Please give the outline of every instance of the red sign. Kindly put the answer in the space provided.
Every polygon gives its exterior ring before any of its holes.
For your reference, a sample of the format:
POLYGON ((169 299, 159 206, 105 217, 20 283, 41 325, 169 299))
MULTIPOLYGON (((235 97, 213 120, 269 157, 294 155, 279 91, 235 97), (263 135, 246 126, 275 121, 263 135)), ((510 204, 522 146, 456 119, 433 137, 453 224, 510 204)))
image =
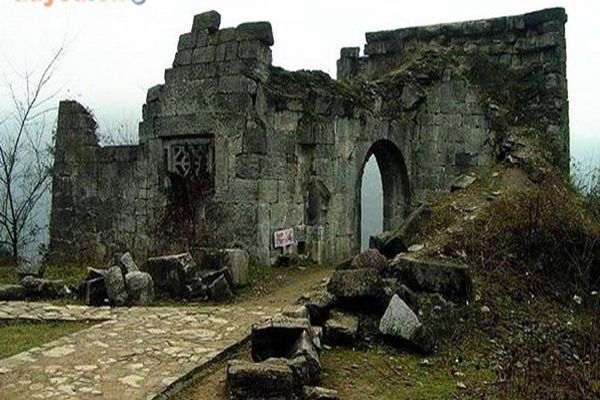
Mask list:
POLYGON ((292 245, 294 241, 294 232, 293 228, 288 229, 279 231, 276 231, 274 235, 275 241, 275 247, 278 248, 283 248, 288 247, 292 245))

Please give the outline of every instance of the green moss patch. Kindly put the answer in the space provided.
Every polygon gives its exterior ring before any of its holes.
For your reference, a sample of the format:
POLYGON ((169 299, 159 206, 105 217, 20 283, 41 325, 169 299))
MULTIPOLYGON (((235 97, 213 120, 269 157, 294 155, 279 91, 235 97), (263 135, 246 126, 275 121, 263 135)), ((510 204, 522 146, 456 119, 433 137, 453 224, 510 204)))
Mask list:
POLYGON ((0 359, 6 358, 52 341, 64 336, 92 327, 94 323, 78 322, 40 323, 24 323, 20 322, 14 323, 1 322, 0 325, 0 359))

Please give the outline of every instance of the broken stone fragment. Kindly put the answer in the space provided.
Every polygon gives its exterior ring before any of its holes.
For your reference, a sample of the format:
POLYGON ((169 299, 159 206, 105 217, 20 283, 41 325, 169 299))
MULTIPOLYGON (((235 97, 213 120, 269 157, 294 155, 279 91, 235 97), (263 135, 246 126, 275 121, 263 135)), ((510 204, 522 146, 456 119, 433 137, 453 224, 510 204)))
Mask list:
POLYGON ((455 179, 451 185, 450 191, 453 192, 466 189, 470 186, 477 180, 476 176, 467 174, 464 174, 455 179))
POLYGON ((257 40, 268 46, 272 46, 274 43, 274 39, 270 22, 252 22, 250 23, 246 23, 240 24, 237 28, 238 37, 240 41, 244 41, 257 40))
POLYGON ((222 273, 221 276, 214 280, 208 287, 209 295, 210 299, 216 302, 228 302, 233 301, 234 297, 235 297, 231 289, 231 287, 226 278, 222 273))
POLYGON ((207 30, 211 33, 218 31, 220 26, 221 20, 221 16, 218 12, 213 10, 195 16, 194 18, 192 32, 194 33, 198 33, 202 31, 207 30))
POLYGON ((313 387, 305 386, 303 389, 303 400, 340 400, 340 398, 337 391, 329 389, 318 387, 313 387))
POLYGON ((128 273, 125 277, 126 286, 129 297, 129 304, 133 306, 146 306, 152 303, 155 297, 154 284, 151 276, 147 273, 137 271, 128 273))
POLYGON ((132 255, 128 252, 124 254, 116 257, 115 258, 115 265, 117 265, 121 268, 123 276, 124 275, 128 274, 126 273, 141 271, 133 259, 132 255))
POLYGON ((382 271, 386 270, 388 266, 388 262, 387 258, 380 253, 377 249, 368 249, 353 258, 351 265, 351 269, 365 269, 370 268, 374 269, 378 271, 382 271))
POLYGON ((330 319, 325 323, 324 330, 324 343, 331 346, 346 346, 350 347, 354 345, 357 339, 359 323, 358 317, 349 314, 336 311, 331 313, 330 319))
POLYGON ((438 293, 449 299, 457 301, 466 301, 471 299, 473 287, 472 279, 470 275, 468 267, 464 265, 445 262, 418 260, 408 256, 398 256, 391 264, 391 270, 393 275, 416 291, 422 291, 432 293, 438 293))
POLYGON ((400 227, 394 230, 381 233, 370 238, 370 248, 378 249, 380 253, 388 258, 392 259, 398 254, 406 252, 412 238, 422 224, 430 218, 431 212, 427 204, 423 204, 412 211, 400 227))
POLYGON ((32 276, 27 276, 21 280, 21 285, 24 287, 28 297, 43 299, 50 299, 65 298, 71 293, 68 287, 60 280, 55 280, 53 281, 44 279, 36 278, 32 276))
POLYGON ((292 347, 290 353, 287 358, 292 359, 292 368, 295 369, 297 377, 296 380, 299 386, 306 385, 318 385, 321 381, 321 364, 317 348, 314 344, 313 338, 309 335, 308 331, 303 331, 298 339, 292 347))
POLYGON ((87 280, 79 284, 78 293, 79 291, 79 297, 82 302, 90 306, 103 306, 107 298, 106 286, 104 278, 95 278, 97 279, 87 280))
POLYGON ((107 294, 109 301, 110 305, 114 307, 124 307, 127 303, 128 297, 124 279, 121 268, 118 266, 114 266, 108 270, 106 275, 105 282, 107 294))
POLYGON ((287 306, 282 309, 282 316, 292 318, 297 318, 308 319, 309 317, 308 311, 305 305, 296 305, 294 306, 287 306))
POLYGON ((225 249, 203 248, 195 248, 191 251, 193 258, 201 270, 221 270, 227 268, 230 274, 232 282, 235 287, 241 287, 246 286, 249 282, 249 256, 247 251, 240 249, 225 249))
POLYGON ((107 270, 103 269, 89 268, 87 268, 87 274, 85 280, 91 280, 101 278, 105 278, 107 273, 107 270))
POLYGON ((397 339, 401 339, 407 341, 412 341, 415 337, 416 333, 422 326, 422 325, 417 316, 399 296, 395 295, 390 302, 387 309, 380 322, 379 331, 384 335, 397 339))
POLYGON ((153 280, 155 287, 155 295, 159 297, 182 298, 186 296, 186 283, 197 277, 198 271, 195 263, 192 257, 188 252, 182 254, 151 258, 147 260, 146 268, 153 280))
POLYGON ((253 326, 251 335, 252 351, 252 357, 254 361, 263 361, 270 358, 288 358, 293 348, 303 332, 307 332, 313 343, 317 343, 318 339, 316 333, 313 329, 308 319, 303 319, 283 317, 277 317, 253 326))
POLYGON ((231 400, 266 399, 278 399, 285 400, 294 398, 295 382, 293 371, 287 363, 276 360, 270 360, 260 363, 254 363, 238 360, 229 362, 227 369, 227 391, 231 400))
POLYGON ((322 325, 328 317, 330 311, 334 306, 336 302, 336 298, 324 288, 313 291, 304 295, 299 299, 298 303, 304 305, 308 312, 311 324, 316 325, 322 325))
POLYGON ((328 285, 328 291, 337 298, 341 300, 355 299, 362 299, 368 297, 377 297, 382 287, 380 277, 378 271, 371 268, 367 269, 339 270, 335 271, 328 285))

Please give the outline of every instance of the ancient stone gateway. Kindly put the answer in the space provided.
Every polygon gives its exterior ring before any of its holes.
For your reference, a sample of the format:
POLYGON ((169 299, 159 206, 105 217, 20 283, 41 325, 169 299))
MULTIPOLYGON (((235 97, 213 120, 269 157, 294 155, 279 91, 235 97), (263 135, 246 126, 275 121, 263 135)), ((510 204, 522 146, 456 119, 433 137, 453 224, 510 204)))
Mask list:
POLYGON ((557 164, 568 169, 568 111, 564 25, 567 17, 563 9, 550 9, 524 15, 487 20, 368 33, 363 57, 359 48, 342 48, 336 81, 321 72, 288 72, 271 65, 272 30, 268 22, 248 23, 220 30, 220 14, 211 12, 195 16, 192 31, 181 36, 173 65, 165 74, 165 83, 149 89, 139 129, 139 146, 101 147, 98 143, 96 122, 85 108, 71 100, 60 103, 50 232, 52 256, 103 258, 115 251, 128 249, 144 256, 198 246, 246 248, 255 263, 268 264, 282 251, 274 246, 274 232, 294 228, 295 250, 320 263, 335 262, 355 252, 360 246, 360 184, 365 162, 374 154, 383 176, 385 228, 394 227, 428 192, 446 190, 456 174, 489 165, 500 152, 503 141, 511 135, 529 135, 544 143, 557 164))

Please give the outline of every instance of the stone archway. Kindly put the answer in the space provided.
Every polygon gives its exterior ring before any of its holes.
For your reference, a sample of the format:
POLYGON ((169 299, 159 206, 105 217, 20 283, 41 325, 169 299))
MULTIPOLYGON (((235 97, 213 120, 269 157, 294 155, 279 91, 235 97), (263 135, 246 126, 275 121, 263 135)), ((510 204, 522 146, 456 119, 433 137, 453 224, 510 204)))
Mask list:
POLYGON ((383 192, 383 231, 392 229, 400 225, 409 211, 411 199, 411 193, 408 172, 403 154, 397 146, 390 140, 383 139, 373 143, 367 152, 362 162, 357 182, 357 197, 358 209, 357 216, 358 220, 357 227, 358 231, 356 236, 360 243, 362 224, 361 218, 362 202, 361 196, 362 184, 362 179, 364 172, 365 165, 373 155, 376 159, 380 174, 383 192))

